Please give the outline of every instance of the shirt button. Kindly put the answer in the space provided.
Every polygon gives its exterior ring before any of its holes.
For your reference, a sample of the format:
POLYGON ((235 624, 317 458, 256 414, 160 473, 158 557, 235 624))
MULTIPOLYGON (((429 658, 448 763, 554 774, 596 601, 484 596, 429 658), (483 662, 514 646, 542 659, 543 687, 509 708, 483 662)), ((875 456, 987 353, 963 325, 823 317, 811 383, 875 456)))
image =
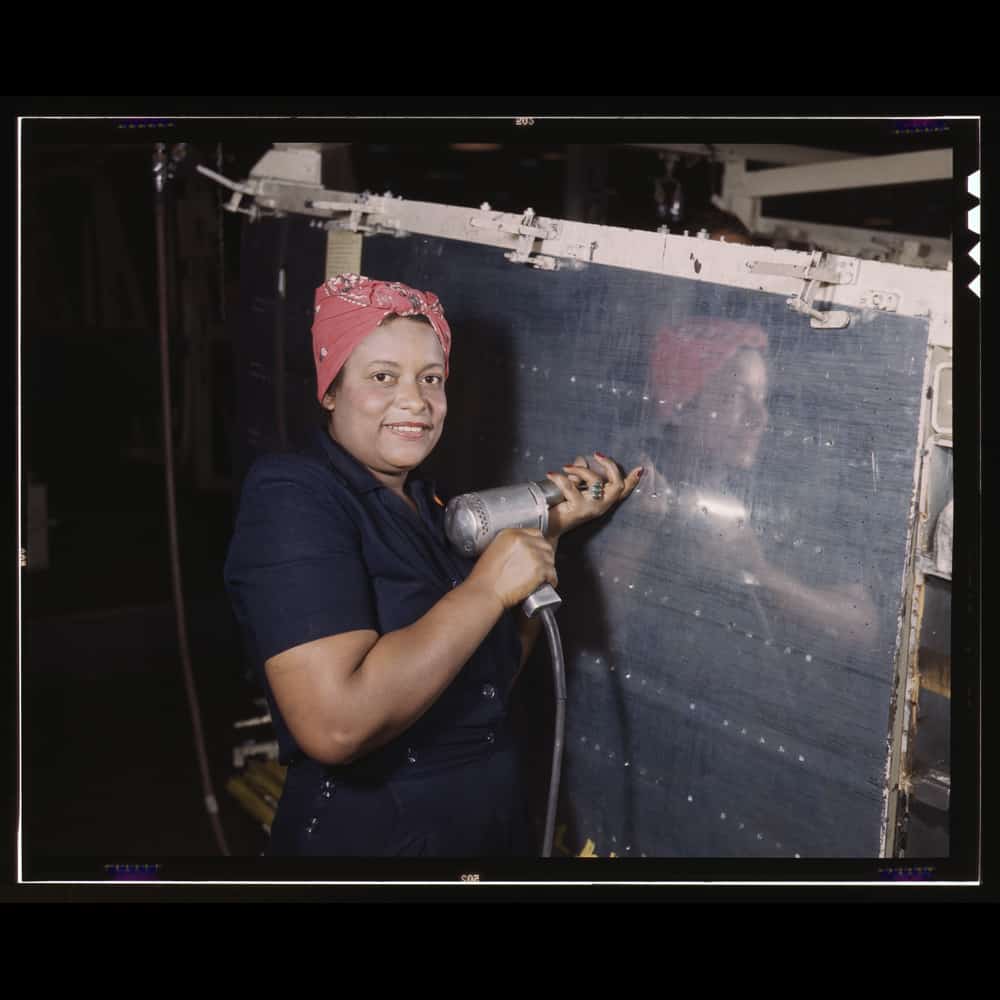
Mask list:
POLYGON ((492 744, 495 740, 495 734, 492 730, 487 733, 486 738, 486 742, 492 744))
POLYGON ((407 748, 407 759, 410 764, 415 764, 417 761, 417 756, 416 751, 412 748, 407 748))
POLYGON ((496 694, 496 689, 491 683, 485 683, 481 690, 484 698, 491 699, 495 698, 496 694))

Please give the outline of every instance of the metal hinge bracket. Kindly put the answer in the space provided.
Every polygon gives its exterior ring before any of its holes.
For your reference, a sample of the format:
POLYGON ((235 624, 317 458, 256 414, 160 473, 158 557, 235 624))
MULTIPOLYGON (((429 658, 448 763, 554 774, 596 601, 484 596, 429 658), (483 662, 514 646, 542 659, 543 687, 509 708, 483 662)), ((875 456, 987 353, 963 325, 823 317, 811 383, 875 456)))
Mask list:
POLYGON ((548 222, 546 227, 536 223, 536 216, 532 208, 527 208, 517 223, 504 222, 502 213, 493 213, 488 203, 484 202, 480 207, 479 213, 469 218, 469 228, 486 229, 518 237, 517 249, 504 253, 505 259, 515 263, 527 263, 537 268, 556 271, 560 266, 557 258, 532 252, 536 241, 544 241, 558 238, 559 233, 558 226, 552 222, 548 222))
POLYGON ((366 192, 362 194, 359 201, 312 200, 305 203, 305 207, 317 211, 341 214, 348 213, 348 219, 332 220, 329 225, 335 228, 364 233, 382 232, 387 230, 400 231, 399 220, 386 218, 375 220, 373 216, 386 216, 389 206, 395 197, 388 191, 380 196, 373 196, 366 192))
POLYGON ((805 283, 798 295, 787 300, 789 308, 810 317, 810 327, 817 329, 842 329, 850 324, 850 314, 843 310, 821 311, 813 307, 813 300, 820 284, 852 284, 856 279, 858 262, 851 258, 830 258, 821 251, 814 251, 808 264, 798 265, 759 261, 747 261, 747 268, 752 273, 800 278, 805 283))

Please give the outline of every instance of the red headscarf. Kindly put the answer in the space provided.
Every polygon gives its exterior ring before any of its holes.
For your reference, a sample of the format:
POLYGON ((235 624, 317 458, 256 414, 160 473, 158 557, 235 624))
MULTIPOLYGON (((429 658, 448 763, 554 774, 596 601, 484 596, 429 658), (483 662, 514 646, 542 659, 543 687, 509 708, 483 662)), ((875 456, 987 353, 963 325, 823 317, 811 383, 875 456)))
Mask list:
POLYGON ((721 318, 698 316, 688 318, 677 328, 664 328, 658 334, 650 356, 649 369, 650 384, 657 397, 673 410, 697 397, 711 377, 734 355, 742 348, 763 349, 767 347, 768 340, 766 332, 756 324, 721 318))
POLYGON ((317 395, 321 402, 326 391, 355 347, 389 315, 409 316, 422 315, 429 320, 443 349, 447 376, 452 334, 437 296, 430 292, 422 292, 399 282, 385 282, 354 274, 342 274, 329 279, 315 291, 315 316, 312 328, 313 346, 317 377, 317 395))

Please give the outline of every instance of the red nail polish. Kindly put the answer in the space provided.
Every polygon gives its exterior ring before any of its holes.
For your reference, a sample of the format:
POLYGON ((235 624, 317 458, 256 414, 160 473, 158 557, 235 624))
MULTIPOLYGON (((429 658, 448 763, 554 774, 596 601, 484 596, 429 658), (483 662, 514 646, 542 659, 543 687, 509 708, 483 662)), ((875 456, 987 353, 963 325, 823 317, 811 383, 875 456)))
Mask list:
POLYGON ((640 468, 638 472, 637 478, 641 479, 643 475, 644 471, 644 469, 640 468))
POLYGON ((594 453, 597 457, 604 458, 608 457, 598 451, 595 450, 594 453))

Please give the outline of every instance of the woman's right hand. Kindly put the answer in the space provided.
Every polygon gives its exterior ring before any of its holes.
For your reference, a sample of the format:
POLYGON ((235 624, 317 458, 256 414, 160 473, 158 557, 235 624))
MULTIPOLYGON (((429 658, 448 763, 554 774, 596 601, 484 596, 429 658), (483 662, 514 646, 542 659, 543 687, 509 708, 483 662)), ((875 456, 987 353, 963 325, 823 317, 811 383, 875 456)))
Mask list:
POLYGON ((553 545, 538 529, 506 529, 500 532, 479 558, 468 580, 486 588, 499 599, 505 610, 516 606, 546 582, 554 587, 558 586, 553 545))

